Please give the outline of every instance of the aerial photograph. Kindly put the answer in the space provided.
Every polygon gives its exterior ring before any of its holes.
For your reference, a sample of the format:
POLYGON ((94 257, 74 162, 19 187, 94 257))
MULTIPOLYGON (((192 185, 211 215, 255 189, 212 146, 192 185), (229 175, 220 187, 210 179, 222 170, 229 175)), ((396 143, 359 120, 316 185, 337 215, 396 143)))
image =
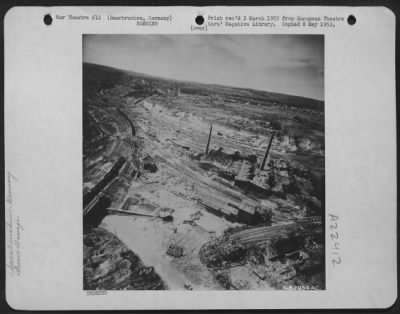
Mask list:
POLYGON ((85 34, 82 38, 82 145, 83 259, 83 290, 325 290, 325 126, 324 93, 324 35, 278 34, 199 34, 193 35, 85 34))

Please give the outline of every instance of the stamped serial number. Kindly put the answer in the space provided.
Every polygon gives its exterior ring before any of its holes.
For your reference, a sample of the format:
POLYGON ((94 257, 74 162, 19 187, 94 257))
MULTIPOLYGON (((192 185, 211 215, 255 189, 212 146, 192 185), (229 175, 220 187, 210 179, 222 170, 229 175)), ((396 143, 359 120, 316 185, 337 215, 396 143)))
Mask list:
POLYGON ((319 290, 319 286, 313 285, 288 285, 286 286, 282 286, 283 290, 290 291, 295 291, 312 290, 319 290))

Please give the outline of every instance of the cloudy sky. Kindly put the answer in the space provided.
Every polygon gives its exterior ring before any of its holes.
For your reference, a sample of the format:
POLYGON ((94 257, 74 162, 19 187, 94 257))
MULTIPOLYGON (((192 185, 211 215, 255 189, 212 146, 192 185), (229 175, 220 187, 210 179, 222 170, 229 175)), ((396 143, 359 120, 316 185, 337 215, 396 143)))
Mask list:
POLYGON ((250 88, 313 98, 323 100, 324 96, 324 39, 322 35, 83 35, 83 62, 90 62, 169 78, 250 88))

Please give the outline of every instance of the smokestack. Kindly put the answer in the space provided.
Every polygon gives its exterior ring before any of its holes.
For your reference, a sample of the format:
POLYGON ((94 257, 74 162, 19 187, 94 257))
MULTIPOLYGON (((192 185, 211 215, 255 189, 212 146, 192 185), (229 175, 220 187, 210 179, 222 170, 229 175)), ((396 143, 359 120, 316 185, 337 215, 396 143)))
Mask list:
POLYGON ((211 139, 212 129, 212 125, 211 123, 210 130, 208 140, 206 148, 206 154, 208 154, 209 150, 210 141, 211 139))
POLYGON ((260 170, 264 170, 265 164, 271 147, 272 142, 276 132, 274 131, 271 136, 266 152, 260 168, 260 170))

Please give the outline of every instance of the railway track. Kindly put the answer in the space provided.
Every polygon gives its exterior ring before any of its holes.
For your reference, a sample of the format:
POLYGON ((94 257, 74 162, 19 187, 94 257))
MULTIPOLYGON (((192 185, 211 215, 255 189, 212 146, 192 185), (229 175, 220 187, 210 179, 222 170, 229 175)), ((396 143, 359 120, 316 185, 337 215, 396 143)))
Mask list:
POLYGON ((136 132, 135 128, 132 122, 129 118, 122 110, 118 108, 117 111, 126 119, 129 124, 131 128, 131 133, 134 138, 136 134, 136 132))
POLYGON ((305 222, 294 222, 273 226, 269 226, 253 228, 241 231, 228 236, 226 235, 206 243, 199 249, 200 260, 205 264, 207 260, 206 256, 213 256, 219 250, 225 250, 230 248, 235 242, 245 246, 265 242, 269 240, 284 237, 297 230, 300 234, 307 235, 322 232, 321 223, 313 221, 307 221, 305 222), (309 228, 314 225, 317 228, 309 228))
POLYGON ((233 240, 245 238, 248 236, 260 234, 264 234, 266 232, 280 230, 289 226, 295 225, 295 223, 288 223, 290 224, 277 225, 273 226, 269 226, 254 228, 244 230, 232 235, 232 236, 229 238, 233 240))

